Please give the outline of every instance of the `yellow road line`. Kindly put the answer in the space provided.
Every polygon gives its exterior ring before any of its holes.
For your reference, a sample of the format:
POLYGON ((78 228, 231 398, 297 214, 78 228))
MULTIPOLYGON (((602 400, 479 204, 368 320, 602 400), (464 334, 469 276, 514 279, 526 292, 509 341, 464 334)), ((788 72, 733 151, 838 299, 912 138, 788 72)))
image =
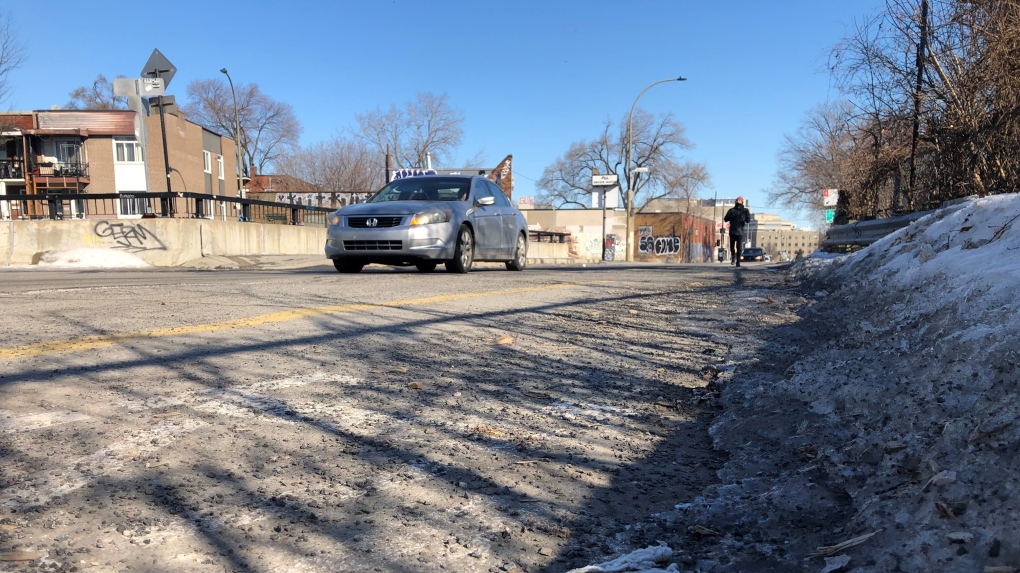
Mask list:
POLYGON ((107 347, 128 341, 213 332, 224 330, 254 327, 275 323, 280 323, 313 316, 357 312, 381 307, 398 308, 425 305, 481 297, 510 295, 576 286, 575 282, 551 285, 475 293, 454 294, 369 304, 355 304, 295 309, 256 316, 211 323, 134 332, 48 341, 0 349, 0 360, 60 353, 76 352, 107 347))

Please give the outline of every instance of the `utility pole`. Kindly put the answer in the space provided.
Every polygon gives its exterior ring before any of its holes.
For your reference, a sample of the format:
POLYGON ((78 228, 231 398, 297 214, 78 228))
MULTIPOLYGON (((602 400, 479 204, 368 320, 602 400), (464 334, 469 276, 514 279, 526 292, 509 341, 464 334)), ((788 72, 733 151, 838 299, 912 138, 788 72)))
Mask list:
MULTIPOLYGON (((912 198, 915 192, 916 170, 915 166, 917 146, 919 137, 920 111, 923 95, 922 89, 927 47, 928 25, 928 15, 929 5, 928 0, 921 0, 920 35, 916 57, 917 72, 914 99, 914 111, 910 161, 909 184, 909 192, 912 198)), ((895 193, 893 211, 897 211, 902 201, 901 193, 895 193)))

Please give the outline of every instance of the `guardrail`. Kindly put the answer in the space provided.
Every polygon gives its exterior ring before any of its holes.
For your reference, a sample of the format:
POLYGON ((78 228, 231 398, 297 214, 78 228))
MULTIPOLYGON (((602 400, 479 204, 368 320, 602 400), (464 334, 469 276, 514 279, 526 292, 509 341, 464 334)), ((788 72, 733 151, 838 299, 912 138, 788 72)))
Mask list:
POLYGON ((915 221, 933 212, 925 211, 902 216, 857 222, 850 224, 830 227, 827 233, 827 238, 822 244, 822 249, 828 252, 844 250, 851 250, 855 247, 864 247, 872 244, 887 235, 897 230, 908 226, 915 221))
POLYGON ((154 218, 158 217, 218 219, 277 224, 326 226, 327 214, 336 210, 332 208, 290 204, 188 192, 172 193, 140 193, 81 194, 77 193, 49 194, 22 194, 0 195, 0 219, 19 220, 45 220, 116 218, 154 218))
MULTIPOLYGON (((901 216, 857 222, 850 224, 832 227, 827 232, 827 238, 822 244, 821 249, 828 252, 847 251, 870 245, 887 235, 901 228, 908 226, 915 221, 927 215, 935 212, 935 209, 901 216)), ((946 201, 941 204, 942 209, 956 205, 962 204, 977 198, 976 194, 946 201)))

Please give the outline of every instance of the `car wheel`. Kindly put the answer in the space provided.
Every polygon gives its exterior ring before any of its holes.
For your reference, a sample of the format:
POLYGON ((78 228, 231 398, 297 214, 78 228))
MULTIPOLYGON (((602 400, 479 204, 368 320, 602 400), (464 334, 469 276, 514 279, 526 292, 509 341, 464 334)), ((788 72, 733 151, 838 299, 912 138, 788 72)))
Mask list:
POLYGON ((473 236, 470 230, 467 226, 462 226, 459 231, 453 259, 446 261, 445 266, 448 272, 462 273, 466 273, 470 271, 473 263, 473 251, 474 249, 473 236))
POLYGON ((435 270, 437 266, 437 262, 432 262, 419 262, 415 264, 416 268, 421 272, 431 272, 435 270))
POLYGON ((527 244, 523 234, 519 234, 517 240, 513 259, 505 263, 508 270, 518 271, 522 271, 525 269, 527 261, 527 244))
POLYGON ((334 266, 339 273, 359 273, 363 268, 365 264, 335 259, 333 261, 334 266))

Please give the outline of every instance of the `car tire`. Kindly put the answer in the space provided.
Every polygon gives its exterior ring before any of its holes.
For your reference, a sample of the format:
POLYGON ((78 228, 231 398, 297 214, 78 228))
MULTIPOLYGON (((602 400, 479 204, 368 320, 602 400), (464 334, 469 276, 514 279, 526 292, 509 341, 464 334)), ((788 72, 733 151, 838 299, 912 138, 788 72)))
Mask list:
POLYGON ((516 245, 514 252, 514 257, 512 260, 505 263, 507 269, 513 271, 522 271, 525 269, 527 262, 527 242, 523 234, 518 234, 516 245))
POLYGON ((437 266, 436 262, 427 261, 425 262, 419 262, 414 265, 420 272, 426 273, 431 272, 435 270, 437 266))
POLYGON ((365 264, 335 259, 333 261, 335 269, 340 273, 359 273, 363 268, 365 264))
POLYGON ((471 270, 473 262, 474 243, 471 231, 467 226, 461 226, 458 232, 456 245, 455 246, 454 258, 445 262, 446 269, 450 272, 463 274, 471 270))

